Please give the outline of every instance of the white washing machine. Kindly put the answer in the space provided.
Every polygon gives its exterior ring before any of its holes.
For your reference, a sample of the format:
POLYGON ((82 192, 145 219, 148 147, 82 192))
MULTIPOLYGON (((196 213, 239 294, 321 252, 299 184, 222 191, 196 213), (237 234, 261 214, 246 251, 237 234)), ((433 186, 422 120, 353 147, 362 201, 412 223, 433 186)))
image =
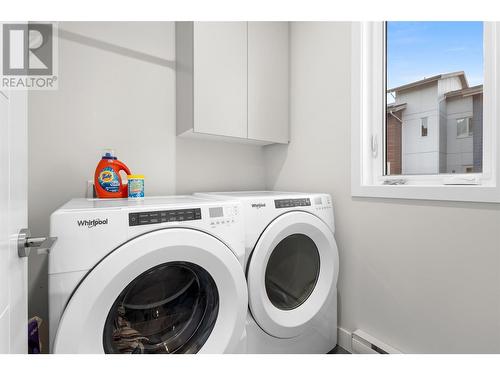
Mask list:
POLYGON ((49 254, 49 304, 51 352, 56 353, 222 353, 245 352, 245 325, 248 306, 247 286, 242 266, 244 259, 243 229, 239 202, 187 196, 145 198, 141 200, 112 199, 102 200, 73 199, 51 215, 51 235, 59 238, 49 254))
POLYGON ((247 352, 252 353, 326 353, 336 346, 337 340, 337 284, 339 265, 338 252, 334 236, 334 219, 331 197, 326 194, 313 194, 264 191, 257 192, 201 193, 197 196, 212 197, 222 197, 239 200, 242 204, 245 223, 245 265, 249 296, 249 315, 247 321, 247 352))

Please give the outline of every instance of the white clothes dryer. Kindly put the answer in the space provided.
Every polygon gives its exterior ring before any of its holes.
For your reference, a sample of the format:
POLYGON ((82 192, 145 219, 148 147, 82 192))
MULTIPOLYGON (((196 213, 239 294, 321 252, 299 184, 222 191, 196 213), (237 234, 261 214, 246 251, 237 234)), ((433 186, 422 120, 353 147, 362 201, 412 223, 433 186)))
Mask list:
POLYGON ((199 193, 198 196, 209 197, 223 197, 241 202, 245 221, 245 266, 249 296, 249 316, 247 320, 247 352, 252 353, 326 353, 335 347, 337 340, 337 283, 339 268, 338 250, 334 237, 334 218, 331 197, 327 194, 292 193, 284 192, 262 191, 254 192, 199 193))
POLYGON ((59 238, 49 255, 49 293, 50 345, 52 353, 224 353, 245 352, 245 325, 248 302, 246 281, 242 266, 244 259, 243 229, 239 202, 187 196, 145 198, 141 200, 113 199, 73 199, 51 215, 51 235, 59 238))

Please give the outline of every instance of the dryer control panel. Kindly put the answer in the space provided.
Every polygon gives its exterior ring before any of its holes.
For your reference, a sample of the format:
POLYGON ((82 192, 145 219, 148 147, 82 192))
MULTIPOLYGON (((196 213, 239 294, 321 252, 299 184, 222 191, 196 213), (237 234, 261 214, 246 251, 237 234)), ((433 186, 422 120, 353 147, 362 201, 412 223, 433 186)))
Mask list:
POLYGON ((275 205, 275 208, 290 208, 304 206, 311 206, 311 203, 310 198, 300 198, 296 199, 278 199, 274 201, 275 205))
POLYGON ((169 222, 187 221, 194 220, 201 220, 201 208, 190 208, 188 209, 168 210, 164 211, 160 211, 138 212, 129 213, 129 226, 145 225, 169 222))
POLYGON ((210 227, 215 228, 221 226, 227 226, 231 224, 235 223, 238 215, 238 206, 219 206, 217 207, 210 207, 209 209, 210 227))

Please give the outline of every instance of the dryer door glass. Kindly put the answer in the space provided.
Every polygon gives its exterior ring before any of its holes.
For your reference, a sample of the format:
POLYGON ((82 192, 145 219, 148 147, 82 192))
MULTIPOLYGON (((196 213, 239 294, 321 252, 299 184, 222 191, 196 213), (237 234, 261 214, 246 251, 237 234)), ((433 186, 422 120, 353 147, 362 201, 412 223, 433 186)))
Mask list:
POLYGON ((280 241, 271 254, 266 268, 265 279, 265 286, 268 297, 272 304, 276 307, 283 310, 291 310, 296 308, 302 304, 311 294, 314 289, 319 275, 320 267, 320 258, 318 249, 313 240, 304 234, 293 234, 280 241))
POLYGON ((139 276, 128 285, 118 297, 113 305, 105 323, 103 339, 105 353, 159 354, 178 353, 196 353, 208 339, 217 319, 219 304, 219 299, 216 285, 213 279, 207 271, 199 266, 188 262, 169 262, 150 269, 139 276))

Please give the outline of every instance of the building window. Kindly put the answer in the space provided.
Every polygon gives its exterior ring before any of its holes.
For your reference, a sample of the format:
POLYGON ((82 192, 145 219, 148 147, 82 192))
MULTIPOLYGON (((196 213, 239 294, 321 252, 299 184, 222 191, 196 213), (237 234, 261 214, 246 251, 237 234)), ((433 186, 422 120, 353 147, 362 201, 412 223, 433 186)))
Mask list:
POLYGON ((472 124, 472 118, 466 117, 468 118, 460 118, 456 120, 456 130, 457 138, 461 138, 473 136, 472 124))
POLYGON ((495 47, 500 41, 500 23, 494 22, 362 22, 353 24, 352 122, 352 192, 354 196, 365 196, 445 200, 500 201, 500 187, 496 185, 500 177, 500 154, 497 149, 500 139, 496 124, 497 114, 497 87, 500 88, 500 63, 500 49, 495 47))
POLYGON ((425 118, 421 118, 421 136, 423 137, 427 137, 428 133, 427 117, 423 117, 425 118))

